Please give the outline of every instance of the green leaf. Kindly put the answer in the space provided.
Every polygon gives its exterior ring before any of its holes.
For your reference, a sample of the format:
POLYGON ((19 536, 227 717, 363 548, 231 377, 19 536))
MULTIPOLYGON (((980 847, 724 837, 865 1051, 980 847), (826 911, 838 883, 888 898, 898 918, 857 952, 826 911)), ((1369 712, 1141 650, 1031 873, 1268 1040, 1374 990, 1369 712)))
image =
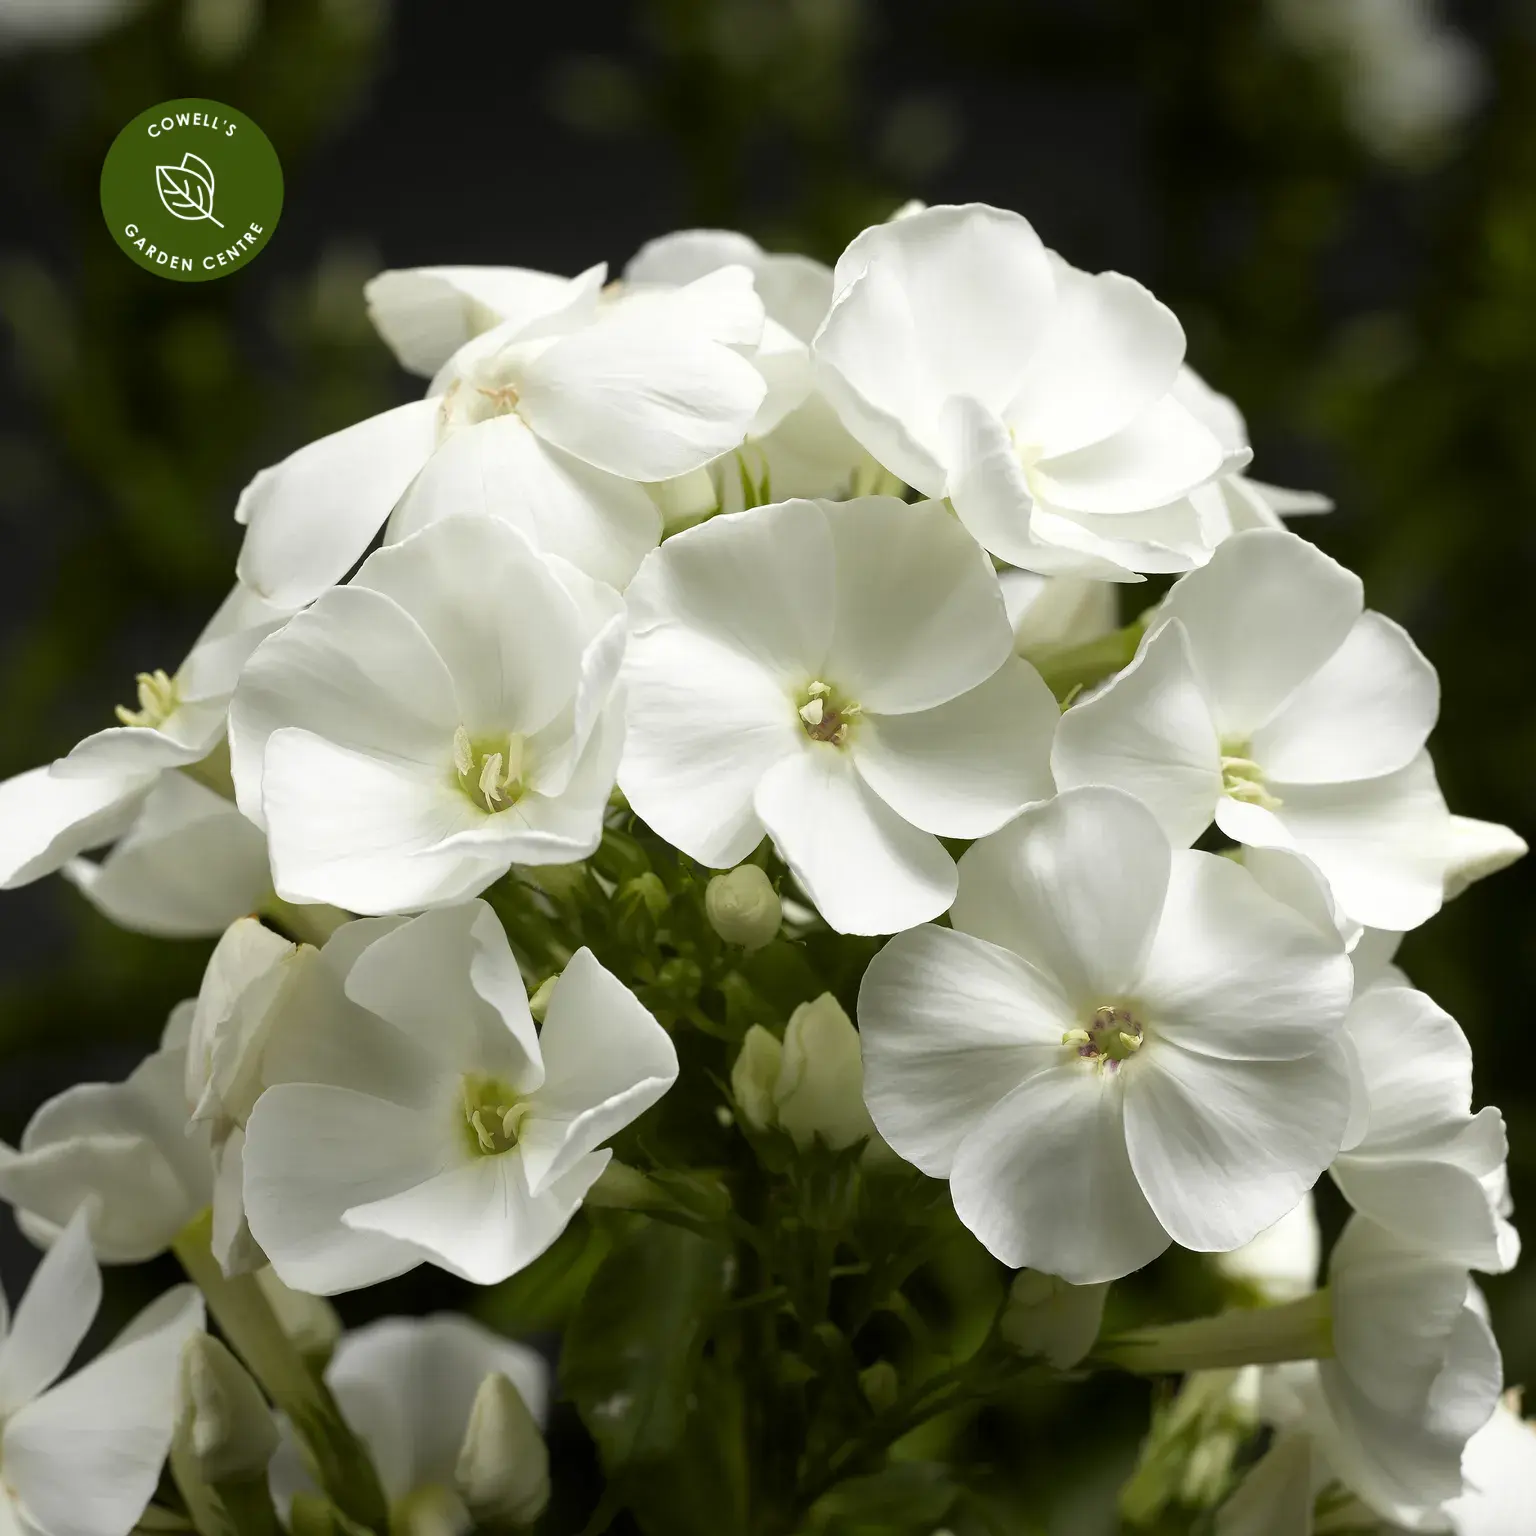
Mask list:
POLYGON ((632 1463, 660 1459, 677 1449, 684 1436, 690 1399, 709 1327, 726 1294, 729 1256, 725 1248, 684 1229, 648 1222, 611 1253, 595 1276, 568 1330, 561 1359, 561 1381, 597 1444, 608 1475, 632 1463))

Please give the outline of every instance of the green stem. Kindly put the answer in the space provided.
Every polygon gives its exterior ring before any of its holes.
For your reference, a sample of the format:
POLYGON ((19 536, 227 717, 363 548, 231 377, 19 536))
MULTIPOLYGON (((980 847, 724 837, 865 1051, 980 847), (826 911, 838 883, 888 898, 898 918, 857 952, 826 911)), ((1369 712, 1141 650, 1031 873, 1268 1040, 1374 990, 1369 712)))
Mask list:
POLYGON ((1137 1330, 1102 1341, 1094 1350, 1089 1364, 1108 1365, 1141 1375, 1174 1374, 1331 1357, 1333 1352, 1330 1294, 1324 1289, 1291 1303, 1272 1307, 1234 1310, 1211 1317, 1137 1330))
POLYGON ((315 1478, 338 1507, 358 1523, 382 1532, 387 1526, 387 1503, 376 1473, 364 1447, 346 1423, 328 1388, 309 1368, 281 1326, 253 1275, 225 1276, 210 1249, 211 1212, 206 1211, 179 1234, 172 1248, 190 1278, 197 1284, 229 1344, 274 1403, 291 1420, 308 1455, 315 1478))

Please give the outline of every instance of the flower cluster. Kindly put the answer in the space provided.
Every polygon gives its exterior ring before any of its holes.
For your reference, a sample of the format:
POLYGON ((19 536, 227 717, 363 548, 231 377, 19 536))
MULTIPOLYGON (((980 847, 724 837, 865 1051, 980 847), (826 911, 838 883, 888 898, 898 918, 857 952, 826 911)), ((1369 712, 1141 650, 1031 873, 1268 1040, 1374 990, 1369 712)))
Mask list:
MULTIPOLYGON (((0 1163, 0 1193, 49 1257, 0 1354, 3 1485, 28 1530, 128 1536, 168 1455, 182 1517, 212 1532, 528 1528, 552 1508, 542 1360, 463 1319, 397 1320, 340 1338, 325 1298, 427 1266, 541 1305, 566 1333, 559 1375, 603 1461, 606 1503, 670 1531, 689 1460, 722 1466, 716 1529, 853 1531, 872 1482, 894 1512, 911 1465, 885 1456, 910 1428, 1044 1371, 1181 1373, 1122 1498, 1133 1524, 1184 1515, 1238 1533, 1405 1527, 1486 1536, 1534 1475, 1536 1442, 1501 1398, 1500 1357, 1472 1276, 1516 1263, 1500 1112, 1474 1109, 1470 1050, 1459 1026, 1391 963, 1398 937, 1525 849, 1515 833, 1450 811, 1426 747, 1440 707, 1436 672, 1398 624, 1366 607, 1360 581, 1281 522, 1329 504, 1255 479, 1241 415, 1188 368, 1179 319, 1132 278, 1075 269, 1015 214, 974 206, 911 209, 858 235, 832 269, 720 231, 688 231, 648 244, 618 278, 455 266, 383 273, 367 286, 374 325, 427 395, 302 448, 250 483, 235 588, 178 670, 140 675, 136 704, 63 758, 0 785, 0 883, 62 871, 111 920, 156 935, 217 937, 202 984, 126 1082, 79 1085, 44 1105, 0 1163), (1023 1272, 985 1335, 937 1362, 870 1329, 877 1315, 915 1316, 903 1286, 942 1243, 1023 1272), (67 1386, 45 1390, 89 1318, 95 1262, 139 1263, 170 1249, 184 1263, 234 1354, 204 1336, 182 1292, 67 1386), (1137 1310, 1135 1275, 1177 1244, 1239 1308, 1174 1324, 1137 1310), (77 1429, 107 1448, 129 1406, 84 1385, 112 1371, 144 1383, 131 1448, 53 1482, 54 1437, 77 1429), (1310 1201, 1324 1173, 1352 1212, 1324 1264, 1310 1201)), ((958 1463, 884 1525, 928 1533, 973 1495, 958 1463)))

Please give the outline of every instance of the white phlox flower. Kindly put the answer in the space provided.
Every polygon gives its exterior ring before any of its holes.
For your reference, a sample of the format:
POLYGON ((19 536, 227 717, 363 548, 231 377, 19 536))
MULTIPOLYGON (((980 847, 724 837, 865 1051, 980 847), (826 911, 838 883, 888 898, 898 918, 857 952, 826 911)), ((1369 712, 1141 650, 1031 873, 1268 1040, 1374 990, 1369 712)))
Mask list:
POLYGON ((1255 1536, 1267 1532, 1310 1536, 1315 1498, 1337 1503, 1336 1483, 1386 1526, 1419 1532, 1454 1529, 1442 1506, 1464 1493, 1462 1455, 1472 1437, 1490 1421, 1502 1389, 1502 1366, 1496 1345, 1464 1266, 1406 1247, 1383 1229, 1358 1216, 1349 1221, 1329 1260, 1333 1358, 1266 1368, 1260 1410, 1277 1429, 1276 1443, 1231 1500, 1217 1526, 1222 1536, 1255 1536), (1292 1510, 1291 1522, 1264 1524, 1266 1507, 1292 1510))
POLYGON ((287 619, 291 610, 272 605, 242 586, 235 587, 203 631, 174 676, 158 671, 138 676, 136 708, 118 706, 119 725, 95 732, 51 764, 24 772, 0 783, 0 888, 12 889, 53 873, 85 850, 108 844, 128 831, 165 771, 200 763, 222 745, 229 699, 242 666, 258 643, 287 619))
MULTIPOLYGON (((368 1450, 391 1508, 392 1526, 401 1530, 437 1529, 445 1536, 461 1536, 473 1524, 456 1489, 456 1471, 477 1393, 488 1375, 499 1374, 513 1383, 536 1425, 545 1422, 549 1399, 549 1369, 537 1351, 493 1332, 461 1314, 441 1313, 420 1318, 388 1317, 342 1335, 326 1367, 324 1377, 346 1421, 368 1450)), ((316 1491, 291 1436, 286 1436, 271 1466, 270 1481, 278 1510, 286 1512, 295 1493, 316 1491)))
POLYGON ((810 346, 832 303, 832 269, 799 254, 766 252, 747 236, 731 231, 698 229, 677 232, 646 243, 624 270, 625 283, 639 289, 684 285, 730 265, 749 269, 766 312, 763 339, 753 359, 769 388, 744 444, 694 476, 653 488, 668 518, 715 509, 741 510, 745 483, 767 489, 772 500, 845 494, 867 458, 815 385, 810 346))
POLYGON ((1439 685, 1434 670, 1398 624, 1363 607, 1360 580, 1310 544, 1285 532, 1263 529, 1234 535, 1218 548, 1207 565, 1175 583, 1131 666, 1062 716, 1052 764, 1059 785, 1106 784, 1127 789, 1152 808, 1175 843, 1190 844, 1213 822, 1235 843, 1299 851, 1321 870, 1346 916, 1367 926, 1400 931, 1415 927, 1434 914, 1459 869, 1473 877, 1515 857, 1524 845, 1510 833, 1476 854, 1460 837, 1440 793, 1425 743, 1439 711, 1439 685))
POLYGON ((391 923, 349 925, 326 946, 359 945, 343 983, 349 1004, 312 1031, 284 1030, 284 1058, 246 1120, 243 1199, 251 1232, 285 1284, 320 1295, 355 1289, 430 1262, 481 1285, 497 1282, 529 1264, 557 1238, 610 1158, 600 1146, 664 1095, 679 1070, 671 1040, 635 997, 583 948, 574 955, 552 990, 542 1030, 536 1034, 521 977, 498 921, 482 902, 391 923))
POLYGON ((1482 1272, 1502 1273, 1513 1267, 1520 1253, 1520 1238, 1508 1219, 1511 1207, 1506 1166, 1507 1142, 1502 1114, 1490 1105, 1472 1114, 1472 1056, 1460 1025, 1422 992, 1390 982, 1372 986, 1357 995, 1344 1022, 1365 1097, 1364 1133, 1332 1164, 1332 1177, 1353 1207, 1405 1243, 1482 1272))
POLYGON ((995 573, 979 548, 941 507, 873 496, 844 503, 789 502, 723 516, 672 538, 647 561, 627 594, 633 625, 626 668, 629 729, 618 781, 637 814, 673 845, 713 868, 742 862, 766 833, 829 925, 843 932, 888 933, 937 916, 954 897, 955 867, 938 836, 974 837, 995 829, 1026 804, 1052 792, 1044 761, 1057 707, 1032 667, 1012 656, 1011 634, 995 573))
POLYGON ((40 1263, 12 1318, 0 1301, 0 1521, 19 1536, 129 1536, 156 1490, 174 1427, 177 1376, 183 1344, 203 1327, 203 1301, 191 1285, 169 1289, 139 1314, 112 1344, 69 1378, 60 1379, 86 1335, 101 1303, 102 1287, 83 1209, 69 1219, 40 1263))
POLYGON ((466 340, 439 369, 424 400, 395 408, 310 444, 258 475, 242 494, 235 516, 248 527, 238 566, 242 579, 274 600, 299 605, 343 578, 394 511, 386 539, 397 540, 446 514, 471 493, 476 506, 600 579, 622 586, 661 533, 661 517, 641 484, 689 473, 742 443, 768 388, 751 360, 763 332, 763 309, 747 269, 733 266, 639 304, 602 304, 600 265, 562 287, 508 280, 517 293, 512 317, 466 340))
POLYGON ((91 1238, 97 1258, 106 1263, 139 1263, 161 1254, 212 1199, 212 1166, 207 1135, 199 1127, 189 1133, 184 1089, 188 1037, 195 1005, 189 1000, 173 1010, 159 1045, 122 1083, 79 1083, 44 1103, 28 1122, 17 1149, 0 1144, 0 1197, 13 1205, 19 1227, 33 1241, 46 1246, 83 1206, 89 1210, 91 1238))
POLYGON ((622 742, 622 706, 615 682, 625 642, 625 608, 618 594, 555 557, 540 556, 518 532, 494 519, 450 518, 369 557, 349 585, 330 591, 256 651, 243 675, 230 712, 231 753, 237 800, 247 816, 267 829, 275 888, 283 899, 376 914, 457 902, 482 891, 513 864, 572 863, 596 848, 622 742))
POLYGON ((98 911, 122 928, 166 938, 213 937, 223 932, 232 921, 267 904, 273 895, 266 840, 260 829, 242 815, 234 802, 183 773, 165 773, 155 782, 127 831, 100 862, 79 856, 63 866, 62 873, 98 911))
POLYGON ((1174 393, 1185 351, 1185 335, 1175 316, 1139 284, 1116 273, 1082 273, 1045 248, 1024 218, 982 205, 931 208, 863 231, 835 265, 833 307, 813 343, 820 385, 845 425, 881 465, 929 497, 948 496, 968 530, 992 553, 1023 569, 1127 580, 1142 572, 1185 570, 1205 557, 1199 518, 1183 498, 1222 470, 1223 445, 1174 393))
POLYGON ((962 858, 951 928, 925 927, 898 935, 870 963, 858 1000, 867 1102, 876 1126, 894 1150, 931 1176, 948 1179, 957 1214, 996 1257, 1083 1284, 1118 1278, 1150 1262, 1171 1243, 1221 1253, 1248 1242, 1291 1210, 1338 1153, 1350 1111, 1350 1081, 1338 1035, 1352 985, 1343 946, 1267 895, 1239 865, 1213 855, 1173 850, 1149 810, 1121 791, 1066 791, 974 845, 962 858))

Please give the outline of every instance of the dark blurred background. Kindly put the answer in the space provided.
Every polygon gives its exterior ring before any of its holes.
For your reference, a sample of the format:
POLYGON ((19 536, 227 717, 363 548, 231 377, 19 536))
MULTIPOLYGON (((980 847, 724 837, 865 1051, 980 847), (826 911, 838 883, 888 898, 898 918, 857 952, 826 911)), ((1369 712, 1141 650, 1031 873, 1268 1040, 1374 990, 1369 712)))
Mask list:
MULTIPOLYGON (((43 762, 107 720, 139 669, 174 666, 232 578, 235 496, 254 470, 316 436, 408 397, 414 389, 367 327, 360 284, 380 266, 504 262, 572 272, 679 225, 719 224, 832 260, 851 235, 907 198, 987 201, 1022 211, 1074 263, 1138 276, 1183 317, 1191 362, 1247 412, 1260 478, 1331 493, 1340 509, 1304 531, 1365 577, 1370 602, 1406 623, 1441 672, 1445 701, 1434 753, 1452 808, 1536 832, 1536 646, 1532 645, 1536 483, 1536 5, 1345 0, 591 0, 557 7, 445 0, 0 0, 0 719, 0 771, 43 762), (269 250, 231 280, 168 284, 124 261, 101 222, 96 185, 106 147, 125 121, 156 101, 195 94, 233 103, 265 127, 286 167, 287 205, 269 250)), ((171 1004, 194 991, 208 946, 144 940, 113 930, 59 880, 0 897, 0 1134, 13 1140, 41 1099, 82 1077, 119 1077, 151 1043, 171 1004)), ((1516 1202, 1536 1212, 1536 864, 1477 885, 1403 946, 1406 969, 1464 1024, 1477 1050, 1478 1095, 1507 1112, 1516 1202)), ((1536 1381, 1536 1268, 1489 1284, 1513 1381, 1536 1381)), ((0 1249, 8 1291, 31 1260, 13 1233, 0 1249)), ((443 1282, 423 1277, 390 1301, 440 1301, 443 1282)))

